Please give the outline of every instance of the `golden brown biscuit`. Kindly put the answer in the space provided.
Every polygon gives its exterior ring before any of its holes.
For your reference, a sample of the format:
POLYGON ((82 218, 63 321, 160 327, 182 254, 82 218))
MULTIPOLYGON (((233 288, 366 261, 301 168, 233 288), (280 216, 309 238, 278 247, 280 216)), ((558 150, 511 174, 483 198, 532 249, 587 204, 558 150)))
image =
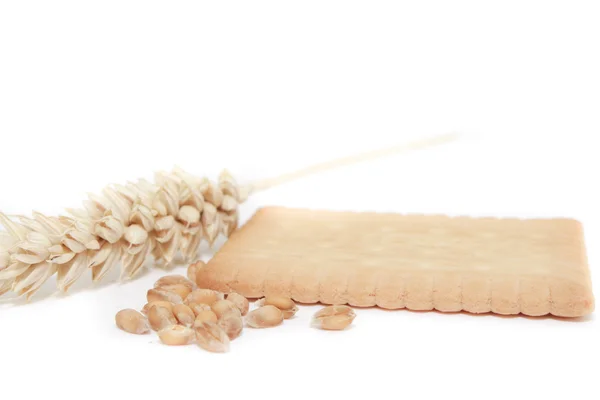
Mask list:
POLYGON ((275 294, 288 296, 302 303, 347 304, 354 306, 377 306, 390 309, 435 310, 446 312, 467 311, 473 313, 523 314, 535 316, 550 314, 565 317, 577 317, 593 312, 594 302, 581 225, 577 221, 569 219, 528 219, 451 217, 439 215, 406 215, 385 213, 341 212, 268 207, 260 210, 226 242, 197 277, 200 286, 226 292, 234 291, 246 297, 255 298, 275 294))

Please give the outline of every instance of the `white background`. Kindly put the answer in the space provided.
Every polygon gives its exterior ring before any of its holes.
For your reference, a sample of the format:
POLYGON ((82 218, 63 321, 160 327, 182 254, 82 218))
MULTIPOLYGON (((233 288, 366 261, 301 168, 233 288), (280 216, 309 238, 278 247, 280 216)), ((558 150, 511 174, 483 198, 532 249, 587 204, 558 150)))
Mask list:
MULTIPOLYGON (((573 216, 584 222, 594 286, 600 288, 600 235, 597 138, 600 133, 600 8, 597 2, 507 1, 502 2, 286 1, 168 2, 144 1, 0 1, 0 208, 4 213, 60 212, 111 182, 125 182, 177 164, 191 172, 213 177, 226 166, 244 183, 294 170, 312 163, 429 135, 456 131, 464 133, 461 140, 446 146, 332 171, 257 194, 241 207, 244 220, 262 205, 478 215, 573 216)), ((194 347, 173 348, 160 345, 156 337, 127 335, 114 326, 114 314, 121 308, 143 306, 145 291, 164 271, 149 268, 137 281, 115 284, 117 271, 95 288, 85 276, 67 296, 54 295, 50 285, 29 303, 9 298, 0 299, 0 375, 3 398, 176 398, 341 398, 351 396, 378 398, 599 399, 600 324, 595 316, 580 321, 360 309, 353 328, 344 332, 321 332, 307 327, 315 307, 302 308, 296 318, 273 330, 245 331, 227 355, 211 354, 194 347)))

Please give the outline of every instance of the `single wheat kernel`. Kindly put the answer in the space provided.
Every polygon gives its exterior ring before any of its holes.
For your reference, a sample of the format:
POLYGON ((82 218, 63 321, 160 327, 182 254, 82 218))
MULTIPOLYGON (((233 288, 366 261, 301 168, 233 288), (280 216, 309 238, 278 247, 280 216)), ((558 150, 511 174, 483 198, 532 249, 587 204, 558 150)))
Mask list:
POLYGON ((172 325, 162 329, 158 331, 158 335, 163 344, 176 346, 179 345, 186 345, 192 343, 195 337, 195 333, 193 329, 184 326, 178 325, 172 325))
POLYGON ((177 320, 169 308, 158 305, 153 305, 155 306, 150 307, 148 314, 148 319, 150 326, 153 330, 158 331, 169 326, 177 324, 177 320))
POLYGON ((282 311, 276 307, 272 305, 266 305, 252 311, 247 314, 246 319, 247 325, 253 328, 264 328, 276 326, 282 323, 284 317, 282 311))
POLYGON ((217 301, 223 298, 221 293, 208 289, 196 289, 189 294, 185 299, 185 303, 189 305, 191 303, 206 304, 211 305, 217 301))
POLYGON ((249 309, 249 301, 243 296, 237 293, 233 292, 234 293, 229 293, 226 298, 228 300, 235 304, 238 309, 240 310, 242 316, 246 315, 249 309))
POLYGON ((174 284, 172 285, 165 285, 158 288, 158 289, 162 289, 176 294, 180 296, 182 299, 186 299, 189 294, 191 293, 192 289, 191 289, 187 286, 183 284, 174 284))
POLYGON ((196 339, 196 343, 202 348, 208 351, 215 352, 225 352, 229 351, 230 340, 225 332, 216 324, 212 322, 201 322, 193 327, 194 328, 196 339))
POLYGON ((267 296, 255 302, 257 306, 272 305, 280 309, 283 314, 285 319, 288 319, 294 316, 298 310, 298 308, 293 300, 288 297, 282 296, 267 296))
POLYGON ((195 279, 193 280, 189 279, 182 275, 167 275, 162 277, 155 282, 154 287, 157 288, 164 286, 168 286, 172 285, 181 284, 189 287, 190 291, 194 290, 196 285, 195 284, 195 279))
POLYGON ((311 324, 312 327, 328 330, 343 330, 352 323, 356 315, 353 309, 344 305, 335 305, 326 307, 318 311, 313 317, 311 324))
POLYGON ((212 311, 210 306, 206 304, 193 303, 189 303, 188 306, 191 308, 195 315, 198 315, 200 312, 205 311, 212 311))
POLYGON ((161 288, 154 288, 147 291, 147 302, 160 301, 167 301, 176 304, 183 303, 182 297, 177 294, 161 288))
POLYGON ((205 310, 201 311, 197 314, 195 319, 194 326, 202 322, 211 322, 215 323, 219 321, 216 315, 213 311, 209 309, 210 310, 205 310))
POLYGON ((194 311, 188 306, 184 304, 178 304, 173 306, 172 310, 173 314, 180 324, 188 327, 192 326, 196 317, 194 311))
POLYGON ((241 313, 237 306, 232 302, 228 300, 219 300, 211 305, 212 311, 216 314, 219 319, 225 314, 229 312, 233 312, 238 313, 241 317, 241 313))
POLYGON ((196 276, 198 271, 205 266, 205 263, 201 261, 196 262, 189 265, 187 271, 187 275, 188 279, 195 283, 196 283, 196 276))
POLYGON ((147 316, 148 314, 149 309, 154 305, 158 305, 166 307, 172 310, 173 305, 171 302, 165 301, 154 301, 152 302, 146 303, 143 307, 141 311, 143 314, 147 316))
POLYGON ((243 329, 243 320, 238 312, 227 312, 219 319, 217 325, 223 329, 226 333, 230 340, 237 338, 241 333, 243 329))
POLYGON ((150 330, 147 318, 143 315, 137 311, 132 309, 123 309, 118 312, 115 317, 116 324, 118 328, 127 332, 135 334, 145 334, 150 330))

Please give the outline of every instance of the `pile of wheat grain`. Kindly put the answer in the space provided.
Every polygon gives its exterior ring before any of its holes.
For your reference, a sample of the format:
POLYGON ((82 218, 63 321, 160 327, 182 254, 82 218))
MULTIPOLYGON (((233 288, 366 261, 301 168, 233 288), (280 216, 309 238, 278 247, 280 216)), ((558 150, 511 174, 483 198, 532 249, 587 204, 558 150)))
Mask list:
MULTIPOLYGON (((226 294, 212 290, 196 287, 196 273, 204 264, 200 261, 188 267, 187 278, 181 275, 168 275, 160 278, 146 294, 147 303, 143 307, 140 312, 133 309, 125 309, 118 312, 115 317, 116 325, 124 331, 135 334, 145 334, 153 330, 157 332, 161 342, 167 345, 184 345, 195 343, 203 349, 213 352, 228 352, 231 341, 240 336, 244 327, 257 328, 267 328, 280 325, 286 319, 292 318, 299 309, 292 299, 280 296, 268 296, 255 302, 253 311, 249 311, 250 305, 248 299, 234 292, 226 294)), ((342 330, 351 324, 355 317, 354 311, 349 306, 330 306, 322 309, 313 316, 312 327, 329 330, 342 330)))

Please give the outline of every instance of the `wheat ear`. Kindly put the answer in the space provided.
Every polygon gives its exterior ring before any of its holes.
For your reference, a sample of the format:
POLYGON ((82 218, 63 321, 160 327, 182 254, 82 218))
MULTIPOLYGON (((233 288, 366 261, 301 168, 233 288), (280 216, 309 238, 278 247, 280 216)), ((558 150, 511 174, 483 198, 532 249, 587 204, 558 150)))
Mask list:
POLYGON ((329 169, 385 156, 428 147, 454 140, 457 135, 449 134, 398 146, 361 154, 317 165, 295 172, 253 183, 247 186, 239 186, 228 171, 221 172, 217 182, 191 175, 178 168, 170 172, 156 172, 154 183, 144 180, 121 185, 108 185, 100 195, 89 194, 83 209, 68 209, 69 216, 47 216, 34 211, 31 217, 19 216, 11 218, 0 212, 0 223, 7 232, 0 232, 0 295, 10 291, 30 297, 56 272, 58 289, 65 292, 86 270, 91 269, 93 281, 98 281, 119 262, 122 266, 121 279, 131 278, 139 271, 148 255, 166 264, 172 263, 178 251, 187 262, 195 260, 202 238, 212 244, 219 234, 229 236, 238 226, 238 206, 246 200, 248 194, 329 169))
POLYGON ((195 177, 179 169, 169 173, 161 172, 156 174, 154 183, 142 180, 124 185, 110 185, 104 189, 101 196, 91 194, 84 204, 84 209, 68 210, 70 216, 52 217, 36 212, 31 217, 19 216, 14 220, 0 213, 0 223, 5 226, 6 232, 0 232, 0 295, 10 290, 20 295, 32 296, 51 275, 57 274, 57 287, 64 292, 78 279, 85 270, 91 268, 93 281, 98 281, 115 265, 120 262, 122 266, 121 279, 130 278, 137 273, 149 254, 167 264, 172 263, 178 250, 186 261, 194 260, 203 237, 212 244, 220 232, 227 236, 237 227, 238 215, 238 204, 244 201, 246 196, 226 170, 221 174, 217 183, 195 177))

